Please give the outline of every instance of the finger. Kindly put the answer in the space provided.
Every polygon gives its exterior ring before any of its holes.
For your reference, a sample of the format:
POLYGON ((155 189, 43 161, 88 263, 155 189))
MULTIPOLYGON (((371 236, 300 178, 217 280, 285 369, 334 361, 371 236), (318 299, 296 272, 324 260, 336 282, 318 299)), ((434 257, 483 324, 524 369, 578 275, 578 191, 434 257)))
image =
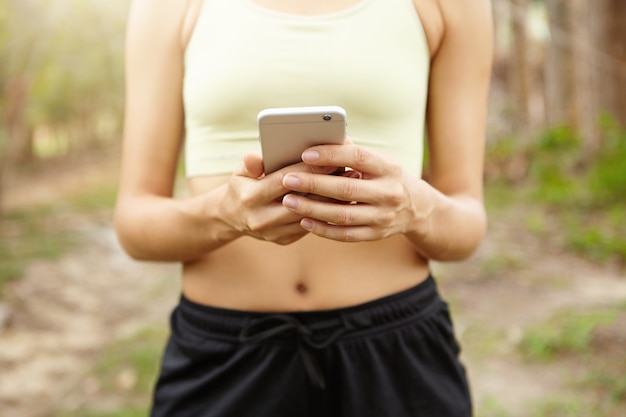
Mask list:
POLYGON ((315 174, 327 175, 332 174, 337 171, 337 167, 321 166, 311 166, 300 162, 281 169, 266 175, 265 179, 263 180, 268 182, 269 186, 268 192, 272 199, 280 199, 291 190, 284 187, 284 178, 291 173, 296 172, 296 173, 315 174))
POLYGON ((318 166, 310 165, 300 162, 280 169, 267 175, 265 180, 274 186, 271 192, 272 199, 282 198, 282 196, 291 191, 284 187, 283 181, 285 177, 291 173, 296 172, 324 175, 333 175, 344 176, 345 168, 341 167, 323 166, 318 166))
MULTIPOLYGON (((319 173, 327 174, 332 171, 330 167, 313 167, 300 162, 278 170, 263 176, 262 181, 263 190, 262 193, 266 201, 275 200, 280 200, 284 195, 290 191, 283 186, 283 178, 290 172, 319 173)), ((258 160, 254 159, 250 163, 258 163, 258 160)), ((261 161, 261 171, 263 168, 261 159, 261 161)), ((258 165, 254 167, 258 168, 258 165)))
POLYGON ((302 155, 302 159, 305 163, 316 166, 343 166, 375 176, 381 176, 387 173, 393 167, 394 169, 396 164, 387 157, 362 146, 345 144, 347 145, 321 145, 309 148, 302 155))
POLYGON ((302 217, 286 209, 279 203, 275 203, 270 207, 262 208, 252 216, 247 218, 245 226, 245 233, 250 236, 258 240, 269 241, 281 244, 285 243, 293 242, 295 237, 308 233, 300 225, 300 221, 302 217))
POLYGON ((303 229, 299 222, 288 224, 275 229, 268 233, 262 234, 250 234, 256 239, 279 244, 284 245, 292 243, 300 239, 309 233, 307 230, 303 229))
POLYGON ((309 175, 298 173, 291 173, 283 178, 283 186, 290 191, 307 194, 313 194, 323 196, 332 199, 350 202, 355 201, 363 203, 375 203, 384 199, 388 192, 387 190, 379 189, 376 183, 369 181, 362 181, 356 178, 341 176, 331 176, 309 175))
POLYGON ((335 199, 308 193, 294 193, 297 195, 301 195, 306 197, 311 200, 316 201, 327 202, 337 204, 350 204, 353 202, 349 202, 335 199))
POLYGON ((263 162, 262 157, 259 153, 251 152, 247 152, 243 157, 243 163, 235 170, 234 174, 246 177, 253 178, 259 178, 263 176, 263 162))
POLYGON ((293 211, 285 208, 281 202, 273 202, 264 207, 259 207, 253 215, 248 217, 247 226, 250 231, 254 233, 265 233, 271 230, 280 228, 284 226, 298 223, 302 217, 293 211))
POLYGON ((371 225, 386 227, 394 221, 388 216, 381 215, 375 206, 364 204, 339 204, 322 201, 314 201, 306 197, 290 194, 283 197, 283 205, 294 213, 301 217, 311 218, 317 220, 342 226, 354 226, 371 225))
POLYGON ((363 226, 353 227, 349 227, 330 224, 306 218, 300 222, 301 227, 311 233, 324 238, 342 242, 353 242, 372 241, 378 239, 371 228, 363 226))
POLYGON ((351 169, 342 172, 336 175, 346 178, 361 179, 362 179, 363 176, 361 172, 351 169))

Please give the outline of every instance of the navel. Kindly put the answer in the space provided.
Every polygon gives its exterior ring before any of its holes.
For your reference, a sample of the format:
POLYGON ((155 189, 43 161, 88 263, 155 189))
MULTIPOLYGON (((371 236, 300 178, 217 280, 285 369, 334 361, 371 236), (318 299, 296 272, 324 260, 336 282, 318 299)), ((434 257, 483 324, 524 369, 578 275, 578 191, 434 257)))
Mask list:
POLYGON ((296 284, 295 289, 298 294, 303 295, 307 294, 309 290, 308 286, 304 283, 301 282, 296 284))

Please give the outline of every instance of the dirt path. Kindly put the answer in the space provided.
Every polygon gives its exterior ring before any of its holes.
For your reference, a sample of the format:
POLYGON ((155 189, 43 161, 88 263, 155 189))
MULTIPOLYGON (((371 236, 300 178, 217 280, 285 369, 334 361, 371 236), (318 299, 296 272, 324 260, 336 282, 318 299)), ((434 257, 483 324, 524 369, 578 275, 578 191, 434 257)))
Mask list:
POLYGON ((588 311, 596 308, 623 305, 626 300, 626 271, 615 265, 599 265, 562 250, 523 229, 519 224, 523 214, 519 211, 499 212, 491 218, 490 232, 477 252, 469 261, 435 266, 442 291, 451 302, 457 333, 466 347, 464 355, 472 383, 475 403, 484 416, 527 417, 531 415, 531 405, 546 402, 556 398, 574 397, 580 393, 571 392, 572 361, 554 361, 542 364, 528 363, 517 352, 525 327, 543 322, 561 311, 588 311))
MULTIPOLYGON (((164 264, 139 263, 129 260, 119 247, 110 224, 99 224, 84 230, 84 244, 54 262, 35 262, 27 271, 24 278, 6 288, 1 306, 8 314, 8 326, 0 331, 0 416, 5 417, 45 417, 54 415, 54 410, 75 408, 86 402, 98 388, 88 373, 106 345, 148 326, 164 326, 178 295, 178 266, 164 264)), ((491 222, 491 230, 476 255, 467 262, 434 266, 442 291, 451 304, 459 337, 466 348, 464 358, 471 377, 476 406, 481 416, 529 417, 527 405, 560 394, 567 395, 567 364, 534 365, 523 362, 515 352, 525 326, 545 319, 565 307, 581 308, 622 303, 626 300, 626 281, 624 271, 612 266, 600 266, 559 251, 518 227, 515 213, 499 213, 491 222), (482 334, 497 335, 486 355, 481 344, 474 341, 482 334)))
POLYGON ((165 326, 169 312, 178 292, 177 267, 172 265, 139 263, 129 260, 119 249, 111 228, 96 228, 90 231, 84 245, 55 262, 37 262, 29 268, 24 278, 5 290, 5 306, 9 315, 9 326, 0 335, 0 412, 3 417, 41 417, 54 415, 54 410, 78 408, 98 388, 88 376, 101 351, 113 341, 132 335, 147 326, 165 326))

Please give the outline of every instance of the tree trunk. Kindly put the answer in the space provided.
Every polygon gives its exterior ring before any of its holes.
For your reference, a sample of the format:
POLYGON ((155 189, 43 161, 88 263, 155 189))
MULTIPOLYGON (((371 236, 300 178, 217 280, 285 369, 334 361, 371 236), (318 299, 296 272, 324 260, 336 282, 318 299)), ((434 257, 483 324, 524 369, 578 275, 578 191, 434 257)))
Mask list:
POLYGON ((546 119, 549 125, 570 124, 577 124, 577 113, 574 99, 576 90, 574 68, 574 56, 572 22, 572 5, 571 0, 547 0, 550 32, 550 41, 546 58, 546 119))
POLYGON ((530 121, 529 112, 529 107, 530 85, 529 79, 530 73, 528 43, 527 23, 528 11, 528 0, 512 0, 511 9, 511 25, 513 38, 512 47, 512 54, 510 58, 510 90, 512 93, 514 106, 513 113, 513 130, 522 136, 527 136, 530 121))
POLYGON ((6 110, 4 122, 5 127, 4 138, 3 154, 0 160, 0 193, 4 190, 7 182, 11 180, 11 176, 17 167, 32 163, 34 159, 32 147, 32 130, 27 122, 26 109, 29 88, 28 83, 24 78, 17 78, 10 81, 6 87, 6 110))
POLYGON ((14 79, 9 82, 7 89, 6 101, 7 105, 6 118, 6 123, 8 135, 7 140, 7 155, 9 159, 9 163, 15 163, 20 165, 31 163, 34 159, 31 130, 28 124, 26 110, 29 86, 27 81, 24 78, 20 77, 14 79))
POLYGON ((626 23, 626 0, 601 0, 591 3, 585 0, 547 0, 551 38, 546 63, 546 118, 549 125, 567 124, 576 130, 583 139, 583 159, 589 160, 600 147, 601 136, 598 131, 597 118, 604 111, 626 127, 626 23))
POLYGON ((594 4, 591 22, 591 33, 594 50, 593 68, 594 94, 594 105, 596 113, 607 112, 626 128, 626 2, 622 0, 597 0, 594 4))
POLYGON ((594 95, 592 69, 594 52, 591 41, 590 22, 590 9, 596 7, 595 3, 590 5, 589 0, 572 0, 571 5, 572 11, 571 22, 573 45, 573 64, 576 107, 576 121, 573 125, 581 136, 583 149, 582 162, 588 162, 594 155, 598 148, 597 112, 593 107, 594 95))

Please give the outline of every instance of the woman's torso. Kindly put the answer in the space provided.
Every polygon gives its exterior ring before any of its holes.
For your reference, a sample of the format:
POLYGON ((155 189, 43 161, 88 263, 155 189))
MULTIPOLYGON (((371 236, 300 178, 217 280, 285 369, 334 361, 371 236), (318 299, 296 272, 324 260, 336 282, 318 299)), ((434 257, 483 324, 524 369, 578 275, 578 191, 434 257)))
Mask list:
MULTIPOLYGON (((396 292, 415 285, 428 276, 428 261, 420 256, 402 235, 375 242, 345 243, 332 241, 309 234, 293 244, 282 246, 245 237, 236 240, 194 261, 183 265, 183 291, 188 298, 199 303, 228 308, 263 311, 284 311, 324 309, 353 305, 396 292)), ((192 195, 204 193, 227 182, 229 174, 216 174, 207 176, 200 175, 189 177, 189 186, 192 195)), ((318 1, 315 7, 306 9, 311 14, 335 13, 340 4, 343 9, 358 6, 363 0, 345 0, 344 2, 318 1)), ((280 0, 255 0, 256 6, 288 13, 300 13, 293 2, 280 0)), ((432 0, 424 0, 415 5, 423 23, 429 15, 434 22, 438 16, 432 0)), ((423 24, 431 55, 438 38, 436 25, 423 24)), ((415 114, 416 118, 424 118, 424 114, 415 114)))
MULTIPOLYGON (((380 241, 353 243, 336 242, 309 234, 303 238, 289 245, 283 246, 249 237, 243 237, 183 266, 183 290, 186 296, 194 301, 209 305, 247 310, 268 311, 290 311, 332 308, 356 304, 408 288, 425 279, 428 274, 428 262, 416 254, 413 248, 402 235, 380 241)), ((227 175, 209 178, 194 178, 189 181, 194 194, 203 192, 228 180, 227 175)))

